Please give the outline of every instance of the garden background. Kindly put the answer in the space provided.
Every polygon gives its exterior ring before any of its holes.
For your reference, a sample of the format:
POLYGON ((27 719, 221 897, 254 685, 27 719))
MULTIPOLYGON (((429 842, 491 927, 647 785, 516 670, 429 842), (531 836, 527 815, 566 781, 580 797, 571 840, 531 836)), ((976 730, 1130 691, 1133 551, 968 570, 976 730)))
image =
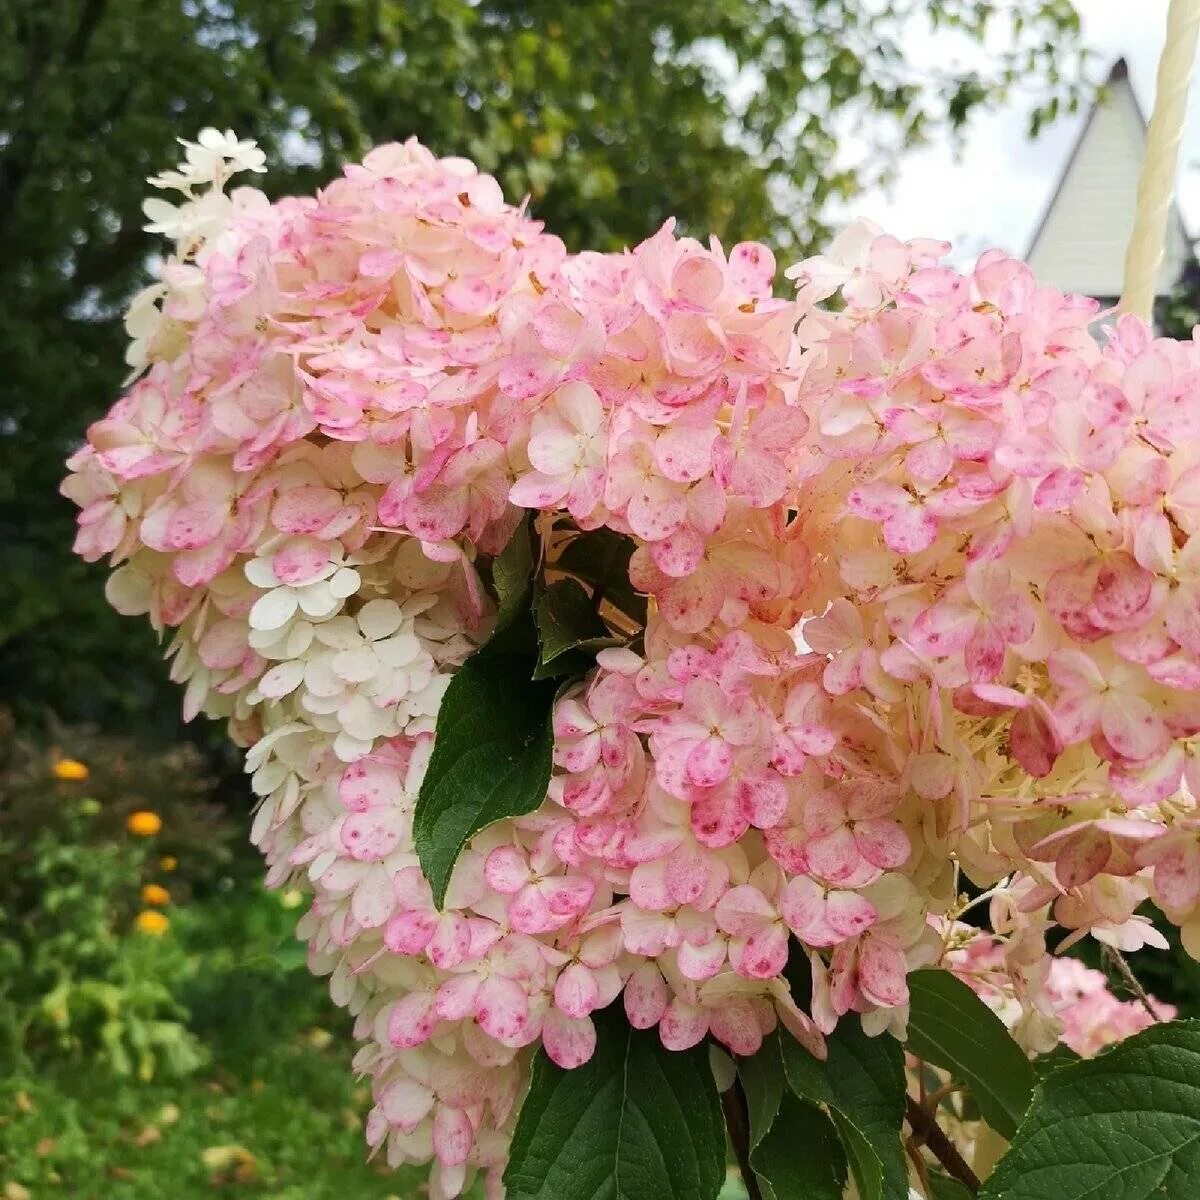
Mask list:
MULTIPOLYGON (((269 154, 271 188, 310 191, 373 143, 416 135, 439 153, 468 155, 577 248, 632 245, 677 212, 692 233, 765 241, 794 257, 822 242, 827 225, 930 136, 970 138, 972 118, 1019 93, 1031 134, 1091 98, 1077 12, 1064 0, 707 0, 592 0, 571 4, 513 0, 12 0, 0 7, 0 744, 0 1196, 7 1200, 245 1196, 293 1200, 418 1196, 419 1176, 380 1172, 366 1162, 360 1127, 366 1098, 347 1074, 348 1030, 308 973, 291 929, 302 908, 299 892, 265 893, 245 835, 250 802, 235 755, 216 728, 186 727, 149 628, 114 614, 103 600, 103 570, 71 556, 73 509, 56 491, 65 457, 121 388, 122 305, 154 270, 140 212, 145 176, 174 161, 174 140, 210 124, 259 139, 269 154), (912 65, 904 45, 923 29, 968 52, 933 67, 912 65)), ((1150 989, 1188 1014, 1200 1013, 1200 966, 1177 956, 1134 963, 1150 989)))

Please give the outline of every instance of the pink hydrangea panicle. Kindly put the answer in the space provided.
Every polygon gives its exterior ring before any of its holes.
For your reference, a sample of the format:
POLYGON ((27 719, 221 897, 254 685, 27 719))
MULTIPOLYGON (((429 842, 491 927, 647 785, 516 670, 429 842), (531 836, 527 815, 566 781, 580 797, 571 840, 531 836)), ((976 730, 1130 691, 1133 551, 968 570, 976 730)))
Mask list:
MULTIPOLYGON (((764 245, 680 237, 672 219, 630 251, 572 254, 467 160, 437 157, 416 141, 378 147, 312 197, 269 200, 228 180, 264 168, 263 152, 227 131, 207 130, 153 186, 182 197, 148 201, 149 228, 170 242, 160 278, 131 303, 128 389, 70 458, 62 492, 79 507, 76 552, 112 563, 108 599, 163 632, 186 714, 220 717, 245 753, 268 884, 309 894, 297 931, 334 1001, 353 1013, 357 1069, 372 1082, 367 1141, 389 1163, 431 1162, 432 1200, 461 1196, 480 1175, 498 1200, 518 1105, 537 1051, 569 1071, 595 1055, 599 1012, 613 1005, 672 1052, 714 1042, 747 1057, 780 1025, 816 1057, 841 1020, 876 1036, 904 1034, 911 971, 936 962, 959 973, 1035 1053, 1063 1039, 1084 1054, 1142 1027, 1148 1016, 1062 952, 1086 937, 1125 951, 1167 943, 1141 907, 1152 899, 1200 958, 1200 343, 1163 340, 1130 315, 1095 333, 1096 303, 1039 285, 1026 266, 994 250, 964 274, 944 264, 945 243, 900 240, 862 222, 784 273, 795 295, 776 297, 776 259, 764 245), (425 874, 422 793, 452 677, 508 614, 499 557, 520 527, 531 532, 533 613, 545 645, 552 588, 587 597, 586 625, 551 707, 546 793, 467 836, 441 895, 425 874), (971 928, 967 883, 989 900, 989 934, 971 928), (806 957, 812 993, 793 995, 788 969, 806 957)), ((533 648, 511 686, 534 675, 533 648)))

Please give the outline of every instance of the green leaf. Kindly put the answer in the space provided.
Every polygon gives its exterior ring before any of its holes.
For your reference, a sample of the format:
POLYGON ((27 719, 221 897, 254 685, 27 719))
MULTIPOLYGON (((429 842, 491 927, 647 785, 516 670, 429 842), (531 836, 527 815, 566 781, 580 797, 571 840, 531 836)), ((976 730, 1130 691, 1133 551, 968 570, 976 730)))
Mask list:
POLYGON ((967 985, 944 969, 925 969, 909 976, 911 1002, 907 1046, 910 1052, 950 1072, 952 1078, 968 1085, 986 1123, 1010 1141, 1028 1105, 1035 1081, 1034 1072, 1025 1055, 999 1019, 967 985))
POLYGON ((737 1071, 746 1099, 750 1131, 750 1150, 754 1149, 775 1123, 787 1086, 784 1074, 778 1035, 772 1032, 764 1041, 759 1051, 752 1056, 737 1059, 737 1071))
POLYGON ((750 1162, 759 1181, 764 1200, 841 1200, 846 1182, 846 1160, 836 1129, 828 1116, 814 1105, 802 1102, 790 1093, 783 1093, 776 1120, 750 1153, 750 1162))
POLYGON ((905 1085, 902 1048, 889 1034, 869 1039, 854 1020, 846 1018, 828 1039, 828 1061, 820 1063, 791 1038, 780 1038, 786 1078, 792 1091, 801 1099, 826 1107, 842 1141, 861 1200, 907 1200, 907 1168, 900 1136, 904 1112, 905 1085))
POLYGON ((502 552, 492 561, 492 586, 498 609, 495 628, 485 648, 488 654, 522 652, 532 647, 532 629, 529 618, 532 597, 534 564, 529 517, 520 523, 502 552))
POLYGON ((959 1181, 938 1171, 930 1171, 928 1175, 930 1200, 972 1200, 972 1193, 959 1181))
POLYGON ((621 644, 621 639, 614 638, 595 610, 591 599, 581 585, 573 579, 564 579, 551 584, 542 591, 536 606, 536 619, 540 652, 534 678, 541 678, 578 673, 590 667, 593 655, 598 649, 621 644))
POLYGON ((980 1200, 1183 1200, 1200 1195, 1200 1021, 1188 1020, 1156 1025, 1096 1056, 1056 1069, 1036 1087, 1031 1105, 1010 1148, 980 1192, 980 1200))
POLYGON ((433 890, 435 904, 441 907, 454 864, 470 836, 497 820, 530 812, 544 801, 550 774, 553 737, 550 720, 556 689, 552 681, 529 681, 530 661, 520 656, 476 653, 452 678, 439 710, 432 756, 419 794, 414 815, 414 839, 421 867, 433 890))
POLYGON ((647 602, 644 596, 635 591, 629 579, 629 561, 636 547, 632 540, 608 529, 597 529, 582 534, 571 541, 561 553, 555 565, 601 590, 605 599, 639 623, 644 624, 647 611, 647 602))
POLYGON ((836 1130, 827 1115, 814 1105, 800 1100, 789 1090, 784 1071, 780 1034, 770 1034, 756 1055, 738 1059, 738 1075, 746 1097, 750 1131, 750 1160, 765 1200, 840 1200, 846 1177, 846 1159, 836 1130))
POLYGON ((569 1071, 556 1067, 541 1050, 535 1057, 530 1088, 519 1114, 504 1179, 509 1200, 714 1200, 726 1175, 724 1126, 706 1046, 682 1052, 666 1051, 654 1030, 632 1030, 619 1004, 594 1016, 598 1034, 596 1052, 587 1064, 569 1071))
POLYGON ((1080 1061, 1081 1056, 1065 1044, 1060 1043, 1047 1053, 1038 1056, 1033 1059, 1031 1065, 1038 1082, 1042 1081, 1051 1073, 1062 1067, 1080 1061))

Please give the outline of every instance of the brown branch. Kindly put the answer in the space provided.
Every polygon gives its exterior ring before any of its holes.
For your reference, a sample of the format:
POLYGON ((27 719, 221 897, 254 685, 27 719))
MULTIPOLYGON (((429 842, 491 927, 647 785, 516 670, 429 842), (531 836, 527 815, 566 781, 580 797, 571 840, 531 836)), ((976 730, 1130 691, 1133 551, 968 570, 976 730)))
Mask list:
POLYGON ((1138 999, 1146 1011, 1157 1024, 1164 1019, 1133 972, 1121 951, 1109 945, 1103 944, 1100 956, 1114 969, 1129 992, 1138 999))
POLYGON ((914 1133, 933 1154, 948 1174, 961 1183, 973 1195, 979 1192, 981 1181, 946 1134, 936 1122, 933 1114, 911 1097, 906 1095, 906 1118, 914 1133))
POLYGON ((744 1091, 740 1080, 736 1080, 733 1086, 721 1094, 721 1101, 730 1140, 749 1200, 763 1200, 756 1177, 749 1160, 750 1138, 748 1107, 744 1091))

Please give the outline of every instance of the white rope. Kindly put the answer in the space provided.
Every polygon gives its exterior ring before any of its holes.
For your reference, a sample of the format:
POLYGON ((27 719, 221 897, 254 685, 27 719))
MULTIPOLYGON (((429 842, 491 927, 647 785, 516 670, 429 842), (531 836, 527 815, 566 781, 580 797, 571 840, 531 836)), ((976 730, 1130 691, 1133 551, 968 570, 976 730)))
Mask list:
POLYGON ((1138 189, 1134 227, 1126 254, 1123 293, 1120 309, 1151 319, 1159 272, 1163 257, 1168 217, 1174 193, 1178 156, 1200 23, 1200 0, 1170 0, 1164 45, 1159 63, 1154 106, 1147 134, 1146 151, 1138 189))

